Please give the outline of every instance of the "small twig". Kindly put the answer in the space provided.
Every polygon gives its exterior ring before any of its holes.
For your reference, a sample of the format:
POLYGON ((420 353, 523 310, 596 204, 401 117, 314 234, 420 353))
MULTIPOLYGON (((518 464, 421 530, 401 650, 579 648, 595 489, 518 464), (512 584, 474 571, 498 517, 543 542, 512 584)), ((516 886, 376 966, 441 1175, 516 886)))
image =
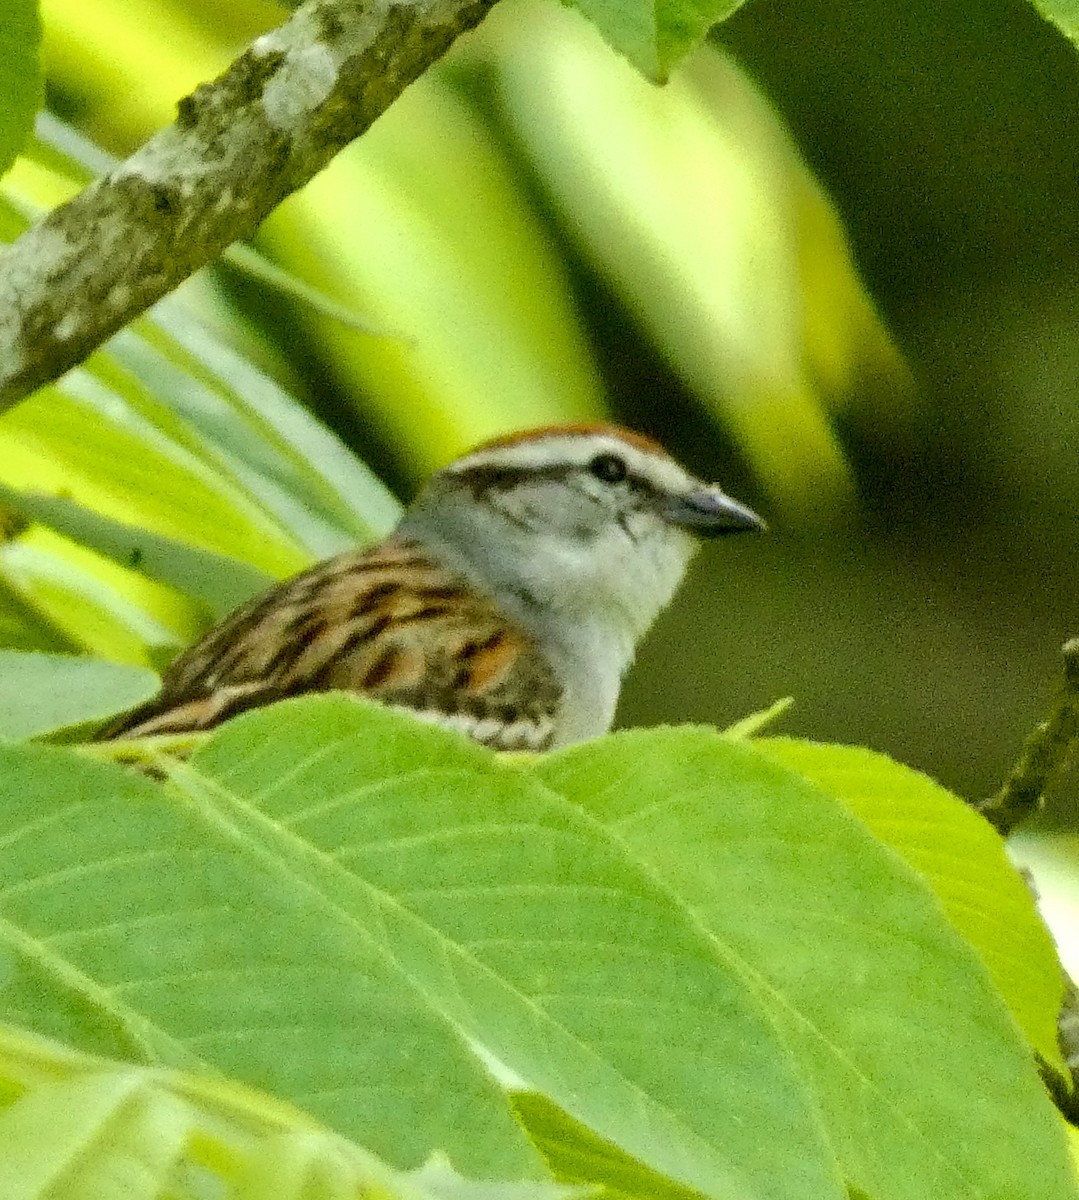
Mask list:
POLYGON ((794 697, 784 697, 775 702, 767 709, 752 713, 722 730, 722 735, 729 740, 742 740, 754 737, 790 710, 794 703, 794 697))
POLYGON ((1079 638, 1071 638, 1062 648, 1064 680, 1047 718, 1036 727, 1028 738, 1015 765, 999 791, 993 796, 975 806, 1002 836, 1007 836, 1029 817, 1039 810, 1044 793, 1066 764, 1079 734, 1079 638))

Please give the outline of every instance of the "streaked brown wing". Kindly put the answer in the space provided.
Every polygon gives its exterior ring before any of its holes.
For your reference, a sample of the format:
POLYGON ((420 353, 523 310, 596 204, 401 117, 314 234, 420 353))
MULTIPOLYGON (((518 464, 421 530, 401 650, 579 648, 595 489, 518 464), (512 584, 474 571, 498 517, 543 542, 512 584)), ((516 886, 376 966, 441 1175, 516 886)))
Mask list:
POLYGON ((101 736, 140 736, 207 729, 238 712, 290 696, 333 689, 359 692, 414 711, 426 719, 455 727, 493 748, 541 750, 550 744, 561 691, 530 634, 509 622, 489 599, 475 592, 463 578, 438 565, 414 540, 393 539, 372 550, 345 554, 317 566, 241 607, 171 664, 158 697, 120 719, 101 736))

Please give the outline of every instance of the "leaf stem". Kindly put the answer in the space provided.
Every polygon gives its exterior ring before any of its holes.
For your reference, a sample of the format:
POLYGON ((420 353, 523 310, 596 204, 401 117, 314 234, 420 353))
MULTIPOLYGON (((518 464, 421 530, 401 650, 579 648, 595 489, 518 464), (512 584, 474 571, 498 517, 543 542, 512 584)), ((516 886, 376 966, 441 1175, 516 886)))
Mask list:
POLYGON ((152 768, 158 764, 162 755, 185 758, 208 738, 208 732, 185 732, 137 738, 118 738, 106 741, 80 743, 73 748, 94 758, 104 759, 126 765, 152 768))

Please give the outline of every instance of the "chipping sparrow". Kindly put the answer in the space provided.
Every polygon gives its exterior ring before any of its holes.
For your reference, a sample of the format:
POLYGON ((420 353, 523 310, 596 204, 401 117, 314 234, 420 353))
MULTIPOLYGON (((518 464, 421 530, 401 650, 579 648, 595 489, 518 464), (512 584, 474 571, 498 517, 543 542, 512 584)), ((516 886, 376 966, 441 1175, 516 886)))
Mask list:
POLYGON ((136 736, 204 729, 240 711, 296 694, 336 688, 364 693, 500 749, 544 750, 598 735, 610 728, 622 679, 638 641, 675 591, 695 547, 696 537, 764 528, 756 514, 686 472, 657 443, 625 430, 604 426, 563 426, 512 435, 486 444, 434 474, 386 542, 371 549, 349 552, 317 565, 241 607, 170 665, 159 696, 121 719, 102 736, 136 736))

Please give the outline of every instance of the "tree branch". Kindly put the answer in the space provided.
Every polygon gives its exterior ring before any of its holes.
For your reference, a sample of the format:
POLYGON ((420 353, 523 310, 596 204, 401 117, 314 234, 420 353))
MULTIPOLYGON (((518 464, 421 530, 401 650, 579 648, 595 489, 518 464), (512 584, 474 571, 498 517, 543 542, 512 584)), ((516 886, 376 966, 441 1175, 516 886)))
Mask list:
POLYGON ((339 150, 364 131, 412 81, 441 56, 459 34, 477 25, 495 0, 308 0, 285 24, 258 39, 218 78, 179 102, 177 122, 150 139, 139 151, 0 251, 0 412, 84 359, 99 344, 239 238, 249 235, 279 202, 314 176, 339 150))
POLYGON ((1064 671, 1062 685, 1045 720, 1035 727, 1025 743, 1019 758, 999 792, 975 806, 1003 837, 1007 837, 1019 824, 1038 811, 1044 794, 1052 781, 1064 768, 1079 736, 1079 638, 1072 638, 1061 649, 1064 671))

